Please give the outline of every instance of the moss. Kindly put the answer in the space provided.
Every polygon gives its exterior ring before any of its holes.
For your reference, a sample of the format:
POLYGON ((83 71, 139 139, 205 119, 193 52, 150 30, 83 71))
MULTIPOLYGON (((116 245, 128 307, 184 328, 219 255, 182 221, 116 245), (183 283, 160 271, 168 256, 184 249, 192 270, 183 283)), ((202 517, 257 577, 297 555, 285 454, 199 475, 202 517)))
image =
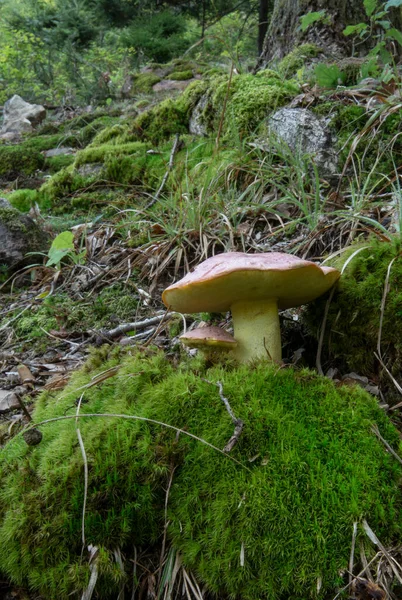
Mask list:
POLYGON ((73 163, 76 158, 72 155, 67 154, 63 155, 46 158, 45 167, 48 171, 52 174, 56 173, 73 163))
POLYGON ((320 48, 313 44, 303 44, 296 48, 281 60, 278 66, 278 70, 281 75, 287 77, 292 77, 296 74, 298 70, 305 66, 306 60, 317 57, 321 51, 320 48))
MULTIPOLYGON (((376 372, 378 363, 374 354, 377 350, 377 340, 380 327, 381 303, 388 268, 391 261, 396 258, 392 266, 389 282, 390 287, 385 306, 381 342, 382 354, 387 357, 387 363, 392 371, 399 376, 402 366, 402 251, 400 239, 394 239, 390 242, 372 240, 361 242, 360 245, 369 247, 356 255, 348 265, 339 282, 339 286, 330 306, 324 347, 327 357, 336 362, 344 372, 356 371, 360 374, 373 376, 376 372)), ((306 321, 316 336, 322 320, 326 299, 320 299, 306 307, 306 321)), ((346 260, 359 246, 352 245, 349 250, 336 260, 327 262, 340 268, 346 260)))
POLYGON ((133 88, 134 92, 141 93, 148 93, 152 92, 152 89, 155 84, 161 81, 161 77, 160 77, 153 73, 142 73, 137 75, 133 79, 133 88))
POLYGON ((44 157, 41 153, 23 145, 16 145, 12 146, 0 146, 0 178, 6 181, 10 181, 22 175, 27 176, 33 175, 35 172, 43 167, 45 161, 44 157))
MULTIPOLYGON (((257 129, 266 119, 271 112, 285 104, 298 93, 300 87, 294 82, 280 81, 276 78, 257 77, 252 75, 237 75, 232 79, 225 116, 225 133, 231 137, 242 137, 257 129)), ((227 80, 219 83, 212 97, 212 107, 216 116, 215 121, 215 129, 221 116, 228 87, 227 80)))
POLYGON ((193 77, 193 72, 192 70, 189 70, 185 71, 175 71, 170 74, 166 77, 166 79, 179 81, 192 79, 193 77))
POLYGON ((37 190, 25 189, 15 191, 9 195, 7 199, 13 207, 22 212, 27 212, 37 203, 39 204, 40 199, 40 195, 37 190))
MULTIPOLYGON (((221 449, 233 433, 233 425, 215 387, 202 380, 221 381, 234 413, 246 423, 240 440, 231 455, 238 463, 201 443, 163 427, 134 421, 107 419, 80 419, 80 429, 88 457, 89 481, 85 523, 86 540, 95 542, 101 553, 97 589, 102 590, 102 598, 116 597, 123 576, 116 577, 114 551, 117 546, 127 561, 127 576, 132 569, 130 558, 134 544, 150 551, 163 532, 166 488, 173 466, 175 470, 169 497, 167 534, 184 564, 214 593, 251 600, 292 598, 317 599, 317 578, 322 578, 321 598, 332 595, 339 582, 339 571, 348 567, 352 523, 365 518, 384 544, 400 543, 400 488, 401 468, 370 431, 371 424, 377 423, 383 436, 398 450, 400 437, 372 398, 359 388, 336 388, 332 382, 307 371, 279 370, 266 364, 228 369, 217 367, 206 371, 202 363, 171 365, 161 353, 150 350, 124 357, 119 352, 103 349, 92 356, 86 368, 75 374, 69 387, 57 396, 42 393, 34 413, 34 421, 74 413, 77 393, 99 373, 118 366, 117 374, 86 390, 81 412, 138 415, 183 428, 221 449), (239 567, 239 555, 244 551, 244 567, 239 567)), ((19 585, 26 584, 50 600, 65 599, 73 592, 80 596, 89 579, 89 564, 81 558, 81 521, 84 490, 83 466, 74 420, 52 423, 43 428, 43 442, 33 449, 16 439, 4 450, 0 470, 0 560, 3 572, 19 585)))

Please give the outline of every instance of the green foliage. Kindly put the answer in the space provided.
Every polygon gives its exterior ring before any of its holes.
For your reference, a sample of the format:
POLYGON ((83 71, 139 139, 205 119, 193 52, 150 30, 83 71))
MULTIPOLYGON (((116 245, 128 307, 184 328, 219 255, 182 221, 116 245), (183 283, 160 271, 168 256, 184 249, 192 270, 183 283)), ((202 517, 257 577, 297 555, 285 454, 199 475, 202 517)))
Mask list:
POLYGON ((79 264, 86 255, 86 249, 76 252, 74 241, 74 234, 69 231, 62 232, 54 239, 48 252, 48 259, 46 263, 46 267, 54 266, 60 270, 62 261, 67 258, 75 264, 79 264))
MULTIPOLYGON (((372 398, 359 388, 336 388, 332 382, 307 371, 279 370, 267 364, 206 370, 198 361, 193 369, 185 364, 171 365, 161 353, 150 350, 124 358, 116 351, 101 350, 92 355, 86 367, 75 375, 69 387, 57 396, 45 392, 39 399, 34 414, 35 421, 74 413, 76 397, 96 374, 119 365, 118 374, 86 390, 80 413, 104 412, 135 415, 181 427, 222 449, 232 434, 233 425, 215 387, 202 380, 221 381, 234 413, 246 423, 240 441, 231 454, 241 465, 201 443, 159 425, 114 419, 81 419, 79 425, 88 458, 89 482, 85 521, 86 540, 101 549, 98 586, 104 600, 117 595, 122 576, 117 577, 113 553, 117 546, 129 558, 134 544, 149 549, 162 538, 166 487, 172 467, 176 467, 169 496, 167 533, 184 562, 213 592, 247 599, 316 598, 317 577, 322 577, 321 598, 339 583, 339 570, 347 568, 353 522, 365 518, 384 544, 398 542, 401 468, 370 431, 371 424, 377 423, 383 436, 398 450, 400 437, 372 398), (243 547, 244 567, 238 565, 243 547)), ((81 520, 84 489, 83 464, 73 420, 53 423, 43 428, 44 440, 32 451, 20 437, 6 448, 0 468, 0 559, 3 571, 19 585, 26 584, 49 599, 65 599, 72 591, 81 594, 89 579, 89 565, 81 557, 81 520)))
MULTIPOLYGON (((382 354, 386 356, 392 372, 399 375, 402 365, 402 277, 401 242, 399 238, 387 242, 371 239, 352 246, 337 259, 332 260, 329 264, 340 267, 355 250, 360 247, 369 246, 353 257, 341 278, 329 310, 325 341, 326 353, 346 371, 355 371, 361 374, 372 375, 375 371, 377 344, 380 328, 381 304, 389 263, 396 257, 392 267, 389 281, 390 287, 385 306, 381 342, 382 354)), ((322 320, 326 298, 315 301, 307 307, 306 318, 312 331, 317 335, 322 320)))
POLYGON ((304 15, 300 19, 300 29, 304 32, 315 23, 319 23, 328 22, 328 16, 326 10, 321 10, 314 12, 310 12, 304 15))
POLYGON ((318 85, 325 88, 335 88, 344 82, 346 78, 345 75, 337 65, 328 65, 321 63, 316 65, 314 73, 316 80, 318 85))
POLYGON ((136 52, 141 53, 147 60, 151 60, 159 62, 167 62, 173 58, 181 54, 196 40, 196 31, 190 32, 187 27, 187 21, 184 16, 176 14, 168 10, 138 18, 126 28, 121 37, 122 43, 127 47, 134 48, 136 52))

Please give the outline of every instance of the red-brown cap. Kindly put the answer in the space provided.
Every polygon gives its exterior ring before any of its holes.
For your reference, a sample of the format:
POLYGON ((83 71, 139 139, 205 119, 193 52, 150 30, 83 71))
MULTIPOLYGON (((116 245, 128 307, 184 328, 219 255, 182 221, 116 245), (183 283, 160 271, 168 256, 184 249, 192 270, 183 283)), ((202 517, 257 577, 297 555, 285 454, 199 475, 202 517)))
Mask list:
POLYGON ((198 348, 202 347, 231 349, 236 347, 237 343, 233 336, 221 328, 214 326, 208 326, 204 327, 200 327, 181 335, 180 340, 187 346, 191 348, 198 348))
POLYGON ((211 312, 223 312, 229 310, 234 303, 277 298, 279 308, 284 309, 305 304, 326 292, 340 278, 340 272, 336 269, 328 267, 321 267, 316 264, 285 253, 269 253, 251 254, 230 252, 217 255, 202 262, 190 273, 164 291, 162 297, 164 303, 173 310, 184 313, 211 312))

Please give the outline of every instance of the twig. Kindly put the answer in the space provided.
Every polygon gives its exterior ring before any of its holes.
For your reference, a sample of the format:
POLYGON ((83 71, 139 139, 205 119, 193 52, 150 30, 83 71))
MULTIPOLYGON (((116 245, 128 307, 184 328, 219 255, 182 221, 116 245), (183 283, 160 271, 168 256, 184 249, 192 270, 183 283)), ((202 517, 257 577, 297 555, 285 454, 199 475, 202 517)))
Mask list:
POLYGON ((353 525, 352 542, 351 546, 351 550, 349 562, 349 583, 351 586, 353 579, 354 557, 354 556, 357 531, 357 522, 354 522, 353 525))
POLYGON ((371 430, 384 445, 386 448, 398 462, 402 464, 402 459, 393 449, 389 444, 381 435, 378 429, 378 427, 376 424, 372 426, 371 430))
POLYGON ((129 415, 114 413, 82 413, 78 415, 67 415, 48 419, 31 425, 20 431, 11 439, 7 443, 0 451, 2 452, 22 434, 30 430, 41 426, 47 424, 65 420, 81 418, 119 418, 146 422, 162 426, 175 431, 180 434, 185 435, 202 443, 221 454, 225 456, 245 469, 249 471, 249 469, 245 465, 222 450, 205 440, 185 430, 157 420, 145 417, 134 415, 129 415))
MULTIPOLYGON (((377 353, 374 353, 375 356, 379 361, 381 365, 388 375, 392 381, 399 393, 402 395, 402 388, 400 385, 386 366, 385 364, 377 353)), ((398 403, 398 404, 394 406, 389 410, 395 410, 400 407, 402 406, 402 403, 398 403)))
POLYGON ((107 331, 101 331, 100 334, 105 337, 112 339, 119 336, 131 331, 136 330, 144 329, 152 325, 158 324, 166 318, 166 313, 162 313, 164 314, 158 316, 146 319, 142 321, 135 322, 122 324, 114 329, 107 331))
POLYGON ((81 558, 85 548, 85 518, 87 498, 88 488, 88 465, 86 453, 80 430, 78 426, 78 421, 79 413, 84 394, 84 391, 81 395, 77 404, 76 419, 76 431, 84 463, 84 496, 82 512, 82 547, 81 558))
MULTIPOLYGON (((340 589, 333 599, 333 600, 337 600, 342 593, 350 587, 350 583, 347 584, 347 585, 340 589)), ((371 560, 367 565, 367 567, 370 565, 380 556, 381 552, 377 552, 377 554, 371 560)), ((364 569, 357 575, 356 575, 354 579, 358 578, 359 577, 365 573, 365 569, 364 569)))
POLYGON ((381 349, 381 342, 383 322, 384 314, 385 310, 385 306, 387 295, 390 289, 389 278, 390 280, 391 269, 393 264, 397 257, 394 257, 390 262, 388 266, 387 273, 385 281, 383 294, 381 302, 381 311, 379 328, 377 342, 377 352, 380 358, 382 358, 381 349))
POLYGON ((162 568, 164 557, 166 544, 167 530, 169 523, 167 518, 168 516, 167 510, 168 508, 168 501, 174 473, 176 469, 176 465, 175 467, 171 468, 169 480, 165 498, 165 518, 163 538, 162 543, 160 557, 160 565, 158 577, 158 582, 157 586, 159 589, 162 575, 162 568))
POLYGON ((167 170, 164 175, 160 186, 154 196, 152 200, 145 206, 145 211, 151 207, 156 203, 166 184, 168 178, 173 166, 174 157, 178 149, 179 144, 180 140, 180 135, 176 134, 174 143, 172 149, 167 170))
POLYGON ((228 412, 231 419, 235 426, 234 434, 233 435, 225 446, 223 450, 226 453, 230 452, 237 443, 243 430, 244 424, 242 420, 236 418, 232 410, 228 400, 223 394, 223 385, 219 381, 215 383, 210 381, 206 379, 201 379, 205 382, 211 385, 218 387, 220 397, 224 404, 228 412))
POLYGON ((29 422, 32 422, 32 417, 28 410, 27 409, 22 399, 18 393, 14 392, 15 395, 21 408, 29 422))

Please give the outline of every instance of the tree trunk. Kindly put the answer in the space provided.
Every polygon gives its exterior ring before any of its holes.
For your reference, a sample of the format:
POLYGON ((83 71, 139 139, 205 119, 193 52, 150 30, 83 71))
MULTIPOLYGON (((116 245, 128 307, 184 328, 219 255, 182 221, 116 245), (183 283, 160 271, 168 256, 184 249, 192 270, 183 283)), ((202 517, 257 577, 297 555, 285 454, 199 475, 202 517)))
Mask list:
MULTIPOLYGON (((260 56, 257 68, 264 68, 270 61, 283 58, 297 46, 303 43, 313 43, 322 49, 324 54, 333 58, 341 58, 345 56, 350 56, 351 51, 352 39, 344 36, 342 32, 346 26, 368 21, 364 8, 363 0, 275 0, 272 16, 265 40, 263 50, 260 56), (310 26, 305 33, 300 30, 300 17, 310 12, 320 11, 325 10, 332 24, 318 22, 310 26)), ((396 27, 401 24, 401 12, 398 8, 392 15, 396 27)), ((364 53, 368 48, 361 45, 358 49, 359 53, 364 53)))
POLYGON ((268 28, 268 9, 269 11, 270 0, 260 0, 259 5, 259 15, 258 38, 258 55, 260 56, 263 50, 264 42, 268 28))

